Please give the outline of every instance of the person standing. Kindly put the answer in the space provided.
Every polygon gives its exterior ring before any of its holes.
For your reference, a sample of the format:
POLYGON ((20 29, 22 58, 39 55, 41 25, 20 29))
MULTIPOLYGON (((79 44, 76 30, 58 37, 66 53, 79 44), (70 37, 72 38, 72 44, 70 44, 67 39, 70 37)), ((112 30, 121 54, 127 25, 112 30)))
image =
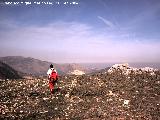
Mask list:
POLYGON ((52 94, 54 94, 54 88, 56 81, 57 83, 58 78, 58 74, 56 70, 51 63, 50 67, 47 72, 49 83, 49 87, 52 94))

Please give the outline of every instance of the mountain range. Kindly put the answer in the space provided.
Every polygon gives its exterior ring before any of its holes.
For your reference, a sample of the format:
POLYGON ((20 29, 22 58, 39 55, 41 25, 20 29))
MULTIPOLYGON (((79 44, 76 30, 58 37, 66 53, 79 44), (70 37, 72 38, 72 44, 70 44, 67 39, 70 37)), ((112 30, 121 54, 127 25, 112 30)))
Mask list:
MULTIPOLYGON (((40 75, 44 76, 49 68, 50 64, 53 64, 55 69, 58 71, 59 75, 72 74, 74 74, 76 70, 76 75, 77 74, 79 74, 83 73, 88 74, 92 74, 100 72, 107 71, 113 63, 111 64, 104 63, 102 64, 84 64, 78 63, 80 64, 74 63, 72 63, 58 64, 54 62, 50 62, 37 59, 29 57, 17 56, 8 56, 4 57, 0 57, 0 61, 9 66, 13 69, 18 72, 23 73, 27 75, 34 75, 38 76, 40 75), (78 73, 77 72, 78 70, 78 73)), ((159 64, 140 64, 140 65, 136 63, 135 64, 131 63, 130 65, 134 67, 135 65, 137 68, 146 66, 145 67, 147 66, 155 68, 159 68, 159 64)))
POLYGON ((71 73, 72 71, 77 70, 84 71, 82 72, 88 73, 90 70, 81 65, 73 63, 69 64, 59 64, 52 62, 44 61, 37 59, 29 57, 15 56, 7 56, 5 57, 0 57, 0 61, 1 61, 6 64, 7 64, 13 68, 17 71, 27 74, 36 75, 46 75, 46 73, 49 68, 50 64, 53 64, 55 69, 57 70, 60 75, 65 74, 71 73))

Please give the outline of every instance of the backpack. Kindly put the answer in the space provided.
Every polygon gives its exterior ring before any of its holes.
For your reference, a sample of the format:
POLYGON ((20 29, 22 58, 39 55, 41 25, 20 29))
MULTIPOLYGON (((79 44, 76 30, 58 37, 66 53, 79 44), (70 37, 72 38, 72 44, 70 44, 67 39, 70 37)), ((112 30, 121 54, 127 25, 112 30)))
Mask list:
POLYGON ((53 70, 52 71, 52 72, 50 76, 51 79, 56 80, 57 80, 58 77, 56 72, 53 70))

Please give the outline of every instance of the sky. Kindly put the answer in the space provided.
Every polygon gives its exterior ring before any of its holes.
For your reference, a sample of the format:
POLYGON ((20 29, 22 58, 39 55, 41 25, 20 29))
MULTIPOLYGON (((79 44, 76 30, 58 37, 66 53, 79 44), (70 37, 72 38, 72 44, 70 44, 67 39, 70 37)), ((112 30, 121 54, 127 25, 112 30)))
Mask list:
MULTIPOLYGON (((9 56, 18 56, 31 57, 47 61, 58 63, 90 63, 119 62, 160 62, 160 0, 87 0, 48 0, 48 2, 52 2, 52 5, 42 3, 43 1, 41 0, 41 4, 22 4, 7 4, 7 2, 0 2, 0 57, 9 56), (76 1, 76 5, 72 3, 76 1), (67 5, 63 3, 68 2, 67 5)), ((24 0, 18 0, 14 2, 28 2, 24 0)))

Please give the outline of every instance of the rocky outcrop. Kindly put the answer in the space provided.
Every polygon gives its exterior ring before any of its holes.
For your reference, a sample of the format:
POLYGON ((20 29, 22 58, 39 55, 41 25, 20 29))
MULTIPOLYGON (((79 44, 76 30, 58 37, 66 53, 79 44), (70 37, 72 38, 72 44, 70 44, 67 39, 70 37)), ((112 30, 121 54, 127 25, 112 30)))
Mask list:
POLYGON ((75 70, 69 74, 77 75, 81 75, 85 74, 85 72, 78 70, 75 70))
POLYGON ((151 75, 155 75, 155 72, 159 70, 151 68, 150 67, 138 68, 130 67, 128 63, 123 63, 125 64, 116 64, 111 67, 108 71, 109 73, 113 73, 117 71, 118 71, 125 75, 128 75, 132 73, 136 74, 149 73, 151 75))

